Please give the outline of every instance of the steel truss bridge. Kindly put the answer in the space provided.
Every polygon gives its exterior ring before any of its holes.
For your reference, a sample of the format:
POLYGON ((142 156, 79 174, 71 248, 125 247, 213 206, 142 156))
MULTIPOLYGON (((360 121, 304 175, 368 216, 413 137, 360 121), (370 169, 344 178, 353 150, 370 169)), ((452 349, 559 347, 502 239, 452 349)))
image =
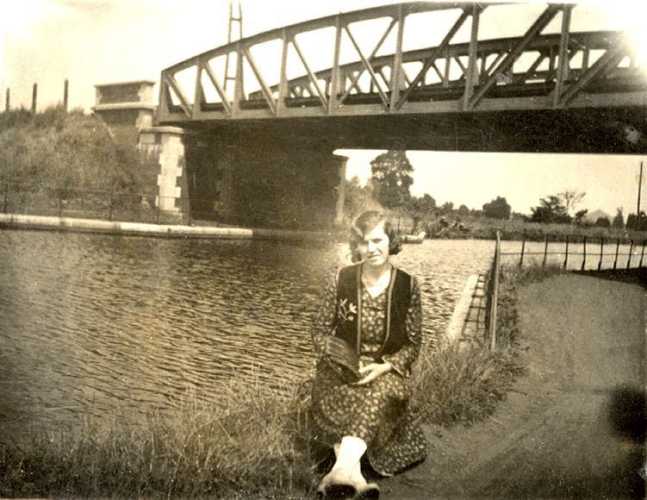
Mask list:
MULTIPOLYGON (((642 67, 627 35, 616 31, 573 32, 570 26, 574 5, 549 4, 524 32, 513 38, 479 39, 479 23, 484 11, 497 10, 496 15, 505 16, 509 5, 499 4, 414 2, 372 8, 320 18, 255 35, 195 56, 162 71, 158 123, 185 126, 288 118, 343 117, 466 113, 604 108, 640 108, 643 117, 647 99, 647 68, 642 67), (431 46, 403 51, 409 20, 415 15, 430 12, 453 13, 454 19, 441 28, 442 38, 431 46), (325 33, 331 43, 319 45, 314 53, 304 49, 305 39, 315 33, 325 33), (382 29, 362 30, 362 22, 382 21, 382 29), (559 32, 545 34, 544 29, 554 20, 560 24, 559 32), (461 29, 469 32, 469 39, 460 43, 453 41, 461 29), (320 70, 322 60, 332 62, 320 70)), ((438 27, 434 25, 428 29, 438 39, 438 27)))

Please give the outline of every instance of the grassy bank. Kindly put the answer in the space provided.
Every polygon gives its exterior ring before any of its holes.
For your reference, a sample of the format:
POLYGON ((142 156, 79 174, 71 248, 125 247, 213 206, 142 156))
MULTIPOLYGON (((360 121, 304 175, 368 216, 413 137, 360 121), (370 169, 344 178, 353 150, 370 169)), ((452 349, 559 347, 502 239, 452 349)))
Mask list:
POLYGON ((39 433, 19 442, 0 444, 0 496, 25 496, 58 495, 88 497, 108 496, 129 497, 183 497, 252 498, 261 494, 266 498, 299 497, 310 488, 313 479, 306 442, 300 437, 307 434, 303 417, 304 400, 294 393, 269 392, 258 385, 231 384, 220 396, 220 405, 207 404, 191 396, 178 408, 165 414, 153 413, 144 421, 135 426, 121 417, 102 424, 88 420, 77 429, 47 434, 39 433))
POLYGON ((153 158, 143 157, 134 143, 119 142, 97 115, 86 115, 81 111, 68 112, 60 108, 50 108, 34 115, 25 110, 16 110, 0 113, 0 210, 7 213, 23 213, 43 215, 63 215, 71 217, 106 218, 129 220, 157 217, 151 208, 155 201, 157 166, 153 158))
MULTIPOLYGON (((267 390, 259 384, 231 384, 219 396, 219 405, 203 403, 192 397, 175 410, 151 415, 137 426, 118 418, 103 424, 87 420, 79 429, 48 434, 36 433, 28 441, 0 443, 0 496, 70 495, 87 497, 116 496, 247 498, 300 498, 313 492, 319 476, 309 448, 307 413, 309 401, 307 384, 278 391, 267 390)), ((517 290, 523 284, 560 271, 556 270, 504 269, 501 279, 499 326, 502 349, 491 353, 484 343, 475 342, 469 348, 460 350, 455 346, 445 346, 423 353, 414 374, 414 411, 422 422, 446 427, 477 422, 492 413, 523 369, 518 355, 517 290)))

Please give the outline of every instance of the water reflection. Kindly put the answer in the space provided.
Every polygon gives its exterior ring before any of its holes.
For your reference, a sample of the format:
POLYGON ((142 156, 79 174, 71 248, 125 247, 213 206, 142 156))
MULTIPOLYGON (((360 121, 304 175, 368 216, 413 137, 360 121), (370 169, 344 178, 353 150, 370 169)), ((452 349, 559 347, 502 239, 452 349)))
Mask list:
MULTIPOLYGON (((249 380, 256 378, 269 385, 307 378, 313 369, 309 329, 324 277, 346 259, 346 245, 300 245, 283 242, 232 240, 173 240, 25 231, 1 231, 0 236, 0 385, 4 401, 0 408, 0 424, 62 425, 84 415, 108 415, 118 412, 135 416, 151 409, 172 407, 188 389, 197 390, 202 396, 217 402, 219 386, 233 377, 249 380)), ((467 276, 486 268, 494 249, 490 241, 427 241, 422 245, 408 245, 395 262, 421 279, 427 338, 437 336, 444 329, 467 276)))

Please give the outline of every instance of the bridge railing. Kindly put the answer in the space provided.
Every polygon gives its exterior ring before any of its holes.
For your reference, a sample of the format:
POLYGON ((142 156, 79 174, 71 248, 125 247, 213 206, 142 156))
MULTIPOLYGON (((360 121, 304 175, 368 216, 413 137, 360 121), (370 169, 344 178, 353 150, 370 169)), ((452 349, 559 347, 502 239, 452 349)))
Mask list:
MULTIPOLYGON (((624 33, 611 31, 572 32, 571 13, 575 4, 549 4, 520 37, 479 40, 479 26, 483 12, 495 6, 469 2, 446 3, 411 2, 333 15, 269 31, 202 53, 162 71, 158 121, 166 123, 211 119, 231 119, 411 112, 450 112, 500 108, 500 98, 507 98, 506 106, 531 106, 535 108, 560 108, 576 104, 584 91, 589 95, 620 94, 630 100, 642 98, 633 94, 647 90, 647 81, 635 51, 624 33), (406 22, 418 14, 446 12, 455 16, 449 26, 433 26, 443 35, 441 40, 423 48, 405 50, 406 22), (356 26, 373 21, 385 21, 367 35, 356 26), (554 19, 561 19, 560 33, 543 33, 554 19), (305 48, 316 33, 326 39, 309 52, 305 48), (457 33, 470 27, 468 42, 457 42, 457 33), (227 78, 225 67, 234 62, 234 75, 227 78), (321 68, 321 60, 331 61, 330 66, 321 68)), ((504 14, 508 6, 499 3, 496 10, 504 14)))

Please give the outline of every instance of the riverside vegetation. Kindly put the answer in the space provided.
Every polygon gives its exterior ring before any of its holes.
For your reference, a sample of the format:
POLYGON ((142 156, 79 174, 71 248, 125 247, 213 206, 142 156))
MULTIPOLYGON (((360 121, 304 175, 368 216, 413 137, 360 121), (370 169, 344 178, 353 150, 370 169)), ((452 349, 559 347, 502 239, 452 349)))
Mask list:
POLYGON ((84 114, 80 109, 69 112, 55 106, 35 115, 24 109, 8 111, 0 114, 0 200, 5 211, 24 211, 46 215, 55 214, 63 207, 70 216, 103 217, 114 206, 126 211, 140 210, 142 203, 153 204, 154 196, 149 193, 156 183, 157 165, 138 150, 135 144, 118 140, 98 117, 84 114))
MULTIPOLYGON (((87 419, 78 427, 49 432, 35 430, 20 440, 9 440, 7 435, 0 443, 0 496, 68 495, 75 496, 255 498, 300 498, 313 492, 319 476, 315 454, 308 441, 309 384, 305 381, 273 390, 258 384, 233 383, 223 388, 218 404, 206 403, 196 394, 190 395, 176 409, 151 413, 144 422, 133 423, 116 416, 108 423, 87 419)), ((503 268, 501 275, 498 330, 500 349, 490 352, 485 342, 477 340, 463 350, 454 345, 435 346, 424 351, 414 372, 414 411, 423 422, 439 426, 470 425, 490 415, 525 368, 518 355, 517 290, 526 283, 561 271, 557 269, 523 269, 503 268)))

